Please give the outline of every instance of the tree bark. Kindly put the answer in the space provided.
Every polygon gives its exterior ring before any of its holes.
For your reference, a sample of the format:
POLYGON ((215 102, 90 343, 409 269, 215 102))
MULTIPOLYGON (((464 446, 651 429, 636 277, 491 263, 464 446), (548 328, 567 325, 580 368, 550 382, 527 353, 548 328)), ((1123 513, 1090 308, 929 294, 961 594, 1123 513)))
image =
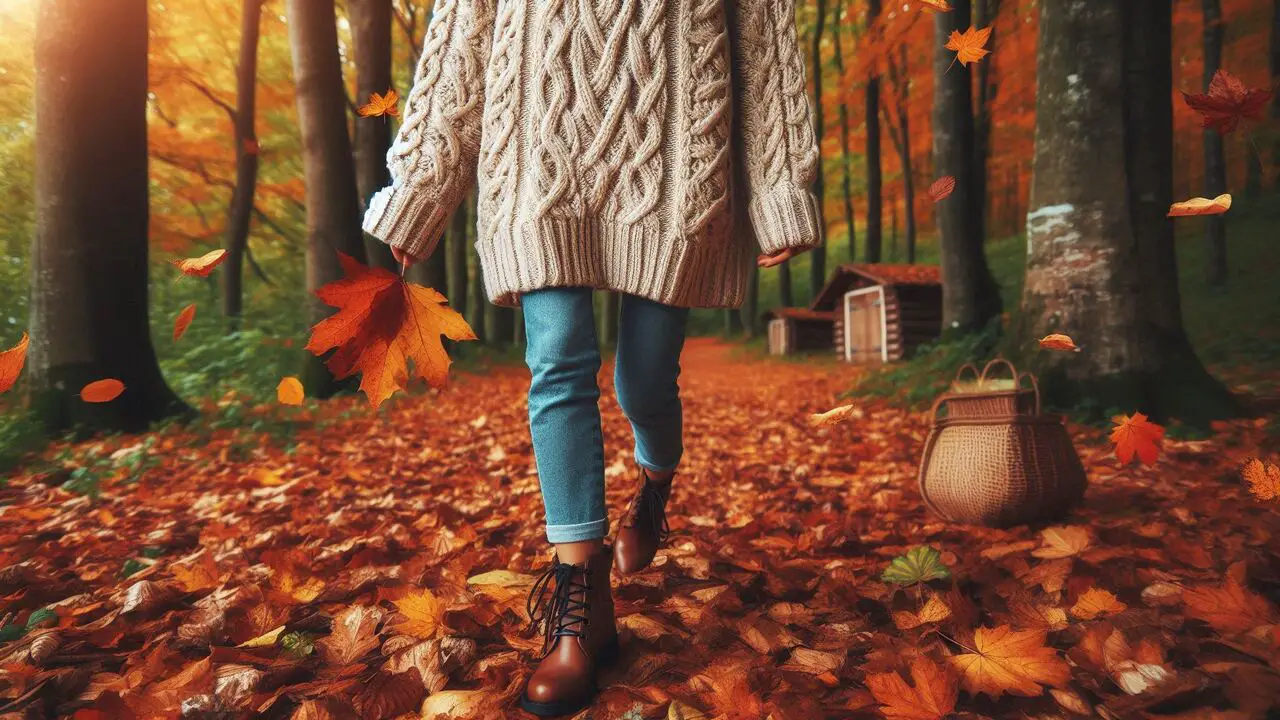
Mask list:
MULTIPOLYGON (((825 127, 825 121, 823 99, 823 72, 821 58, 821 44, 825 30, 827 18, 827 7, 826 0, 816 0, 816 20, 812 45, 812 79, 814 87, 814 120, 815 138, 819 153, 819 160, 813 190, 817 199, 818 221, 825 238, 825 173, 821 157, 825 127)), ((826 250, 825 243, 809 250, 810 284, 810 297, 816 296, 825 283, 825 254, 826 250)))
POLYGON ((223 314, 227 318, 229 331, 237 330, 243 309, 243 268, 254 205, 254 200, 259 164, 259 150, 255 127, 256 104, 257 63, 260 34, 262 0, 243 0, 239 57, 237 69, 237 93, 234 136, 237 161, 236 180, 230 207, 225 241, 227 257, 222 266, 223 294, 223 314))
MULTIPOLYGON (((1213 76, 1221 66, 1221 60, 1224 31, 1220 0, 1202 0, 1203 22, 1204 68, 1203 85, 1206 93, 1213 76)), ((1205 239, 1208 254, 1205 269, 1206 282, 1212 286, 1225 285, 1227 277, 1226 219, 1224 215, 1214 215, 1205 217, 1205 239)), ((1226 172, 1222 136, 1217 130, 1209 128, 1203 131, 1205 159, 1205 196, 1212 198, 1226 192, 1226 172)))
POLYGON ((1235 401, 1204 373, 1181 330, 1171 227, 1165 215, 1171 195, 1172 125, 1170 49, 1171 15, 1164 0, 1096 0, 1085 4, 1053 0, 1040 4, 1036 143, 1028 225, 1027 273, 1018 325, 1010 340, 1010 353, 1038 371, 1045 399, 1050 405, 1088 407, 1098 419, 1110 408, 1143 412, 1162 422, 1177 416, 1196 424, 1235 413, 1235 401), (1036 339, 1051 332, 1066 332, 1085 350, 1081 353, 1031 352, 1036 339))
POLYGON ((888 64, 891 80, 895 90, 896 113, 899 119, 897 129, 890 127, 890 136, 899 156, 903 177, 904 209, 904 224, 907 264, 914 264, 916 252, 916 223, 914 207, 914 182, 910 143, 908 109, 910 71, 907 46, 903 43, 900 47, 900 66, 890 55, 888 64))
MULTIPOLYGON (((392 87, 392 0, 348 0, 356 65, 357 103, 366 103, 373 93, 386 94, 392 87)), ((354 145, 358 196, 362 213, 372 195, 391 182, 386 157, 392 142, 392 126, 390 117, 360 118, 355 122, 354 145)), ((367 235, 364 240, 370 263, 388 269, 395 269, 396 265, 389 246, 367 235)))
MULTIPOLYGON (((75 0, 42 0, 36 26, 35 234, 32 248, 28 377, 32 410, 48 433, 74 428, 82 432, 98 430, 142 431, 154 420, 190 411, 163 380, 152 343, 148 315, 148 236, 149 214, 147 119, 148 65, 148 3, 144 0, 86 4, 75 0), (84 384, 107 378, 119 379, 126 386, 122 395, 109 403, 85 403, 78 396, 84 384)), ((161 282, 173 282, 171 268, 161 282)))
POLYGON ((974 121, 974 184, 971 196, 973 203, 972 211, 974 215, 973 226, 978 235, 985 238, 989 200, 987 191, 988 183, 988 163, 990 155, 991 107, 996 88, 990 81, 990 75, 995 59, 996 32, 995 21, 999 14, 1000 0, 974 0, 974 23, 977 28, 992 27, 987 47, 992 53, 977 64, 974 121))
POLYGON ((790 270, 790 259, 781 263, 776 267, 779 274, 779 290, 780 304, 783 306, 793 306, 793 293, 790 270))
POLYGON ((516 313, 514 308, 494 306, 493 309, 491 341, 494 346, 504 347, 513 343, 516 336, 515 327, 516 313))
POLYGON ((602 310, 602 319, 600 337, 601 342, 608 346, 612 346, 617 342, 620 318, 620 307, 621 297, 619 292, 604 292, 604 300, 602 310))
MULTIPOLYGON (((295 80, 299 123, 302 139, 308 238, 306 254, 310 320, 313 325, 330 315, 333 310, 313 294, 318 288, 343 277, 337 254, 342 252, 364 262, 366 257, 362 234, 354 164, 347 124, 346 99, 338 50, 334 0, 288 0, 289 32, 295 80)), ((312 396, 327 397, 340 388, 319 357, 306 353, 303 382, 312 396)))
POLYGON ((469 309, 470 313, 469 322, 480 344, 488 344, 488 338, 486 320, 488 303, 483 280, 483 269, 478 251, 472 251, 472 266, 473 276, 470 284, 472 299, 469 309))
MULTIPOLYGON (((856 241, 856 229, 853 203, 852 180, 852 157, 849 138, 850 134, 848 102, 845 93, 841 92, 839 106, 840 140, 842 149, 843 171, 842 183, 844 210, 848 240, 848 261, 853 262, 857 260, 856 241)), ((844 0, 838 0, 835 6, 835 18, 833 24, 834 58, 838 78, 844 78, 844 69, 841 26, 844 20, 844 0)))
POLYGON ((754 265, 750 268, 747 289, 741 310, 742 322, 748 339, 755 338, 759 331, 758 310, 759 278, 759 267, 754 265))
MULTIPOLYGON (((865 120, 867 137, 866 142, 867 200, 868 205, 865 238, 867 262, 876 263, 881 261, 882 247, 882 182, 879 93, 880 82, 879 75, 873 74, 868 80, 866 86, 865 120)), ((866 23, 869 31, 873 26, 881 11, 881 0, 868 0, 866 23)))
POLYGON ((455 211, 448 239, 447 297, 451 306, 465 316, 468 302, 467 285, 467 258, 470 245, 469 235, 471 202, 469 198, 462 202, 455 211))
MULTIPOLYGON (((1280 0, 1273 0, 1273 14, 1270 39, 1270 67, 1273 87, 1280 82, 1280 0)), ((1272 170, 1277 174, 1273 177, 1280 183, 1280 132, 1276 132, 1272 148, 1272 170)), ((1275 122, 1275 126, 1280 127, 1280 88, 1273 95, 1271 105, 1271 116, 1275 122)))
POLYGON ((960 26, 970 18, 969 0, 955 0, 953 12, 935 14, 933 145, 935 172, 938 176, 954 176, 956 184, 951 196, 935 205, 940 235, 941 264, 944 282, 943 295, 943 328, 949 332, 971 333, 983 330, 990 321, 1001 314, 1002 304, 999 289, 987 265, 981 228, 975 226, 972 194, 974 190, 974 132, 969 68, 955 61, 955 53, 944 47, 951 32, 966 29, 960 26))

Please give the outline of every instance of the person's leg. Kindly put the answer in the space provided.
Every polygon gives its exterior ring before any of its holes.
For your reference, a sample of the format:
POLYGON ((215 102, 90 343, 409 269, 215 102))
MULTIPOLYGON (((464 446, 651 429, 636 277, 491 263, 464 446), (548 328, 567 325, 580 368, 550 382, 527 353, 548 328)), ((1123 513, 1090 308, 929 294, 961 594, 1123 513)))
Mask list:
POLYGON ((615 368, 615 388, 619 403, 632 426, 635 438, 635 460, 653 481, 662 482, 670 479, 683 454, 682 432, 682 410, 677 381, 680 372, 679 357, 684 344, 689 309, 669 306, 638 296, 623 294, 615 368))
POLYGON ((524 293, 521 298, 526 334, 526 362, 532 373, 528 402, 530 429, 546 516, 547 541, 555 544, 560 561, 582 565, 600 546, 609 529, 604 496, 604 463, 597 377, 601 362, 595 331, 591 289, 582 287, 555 287, 524 293))

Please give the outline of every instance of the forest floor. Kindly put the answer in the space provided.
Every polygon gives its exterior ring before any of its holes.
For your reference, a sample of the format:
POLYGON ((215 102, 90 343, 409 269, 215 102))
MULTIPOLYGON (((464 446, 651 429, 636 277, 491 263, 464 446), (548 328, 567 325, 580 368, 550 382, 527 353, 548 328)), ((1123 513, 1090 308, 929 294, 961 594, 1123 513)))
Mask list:
MULTIPOLYGON (((1101 429, 1071 427, 1091 482, 1084 501, 1055 528, 984 529, 942 522, 925 509, 915 483, 916 467, 928 428, 926 415, 866 402, 843 424, 815 429, 808 417, 840 404, 857 371, 830 359, 781 363, 739 352, 715 339, 690 339, 682 362, 687 451, 668 512, 673 534, 649 571, 614 581, 623 653, 599 680, 605 689, 583 718, 786 719, 901 717, 1265 717, 1280 697, 1280 513, 1250 496, 1237 471, 1246 456, 1275 453, 1278 440, 1260 419, 1220 424, 1210 439, 1166 442, 1155 466, 1121 468, 1101 429), (950 577, 910 587, 881 578, 891 561, 923 544, 940 551, 936 559, 916 553, 926 577, 941 563, 950 577)), ((542 638, 528 627, 525 596, 549 560, 526 413, 527 370, 496 365, 483 374, 457 373, 445 389, 402 397, 371 413, 360 396, 309 405, 279 433, 170 427, 152 434, 49 449, 46 461, 0 484, 0 718, 265 717, 271 718, 528 717, 515 704, 542 638), (91 494, 71 493, 60 486, 74 474, 94 476, 91 494)), ((602 373, 609 505, 615 523, 634 487, 630 429, 615 400, 609 366, 602 373)))

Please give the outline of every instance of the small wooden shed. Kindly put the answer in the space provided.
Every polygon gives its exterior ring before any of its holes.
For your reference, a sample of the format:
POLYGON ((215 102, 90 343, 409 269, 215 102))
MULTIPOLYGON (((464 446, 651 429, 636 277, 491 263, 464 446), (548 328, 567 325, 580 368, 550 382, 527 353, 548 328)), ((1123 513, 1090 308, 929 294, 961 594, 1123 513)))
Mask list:
POLYGON ((770 355, 784 355, 802 351, 823 349, 827 347, 830 340, 835 313, 830 311, 815 311, 809 308, 795 307, 782 307, 770 310, 764 313, 768 329, 768 346, 770 355))
POLYGON ((918 346, 937 339, 942 331, 942 278, 939 266, 852 263, 838 266, 831 278, 814 299, 809 310, 832 315, 831 335, 836 353, 846 361, 858 363, 880 363, 904 359, 918 346))

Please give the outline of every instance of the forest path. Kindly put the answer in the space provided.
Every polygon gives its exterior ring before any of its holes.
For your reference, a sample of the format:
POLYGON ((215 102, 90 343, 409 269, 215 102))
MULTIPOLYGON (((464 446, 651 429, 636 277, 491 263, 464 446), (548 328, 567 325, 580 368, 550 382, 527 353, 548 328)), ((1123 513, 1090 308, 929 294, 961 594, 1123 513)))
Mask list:
MULTIPOLYGON (((96 672, 87 695, 108 718, 175 710, 183 701, 252 708, 263 717, 394 717, 432 703, 460 703, 459 717, 527 717, 513 707, 542 639, 527 629, 526 595, 549 558, 527 424, 527 369, 496 366, 485 373, 457 373, 443 390, 403 395, 372 413, 361 397, 327 401, 297 417, 291 452, 278 440, 243 430, 168 430, 149 436, 152 466, 133 481, 125 470, 104 474, 96 501, 58 489, 55 475, 18 475, 0 495, 10 506, 0 508, 0 623, 26 624, 35 609, 54 606, 59 644, 33 655, 37 630, 0 648, 0 708, 13 697, 66 713, 89 675, 67 675, 68 665, 96 672), (286 626, 256 649, 235 646, 286 626), (416 666, 423 683, 391 674, 416 666)), ((673 535, 649 571, 613 580, 624 653, 604 675, 594 717, 666 717, 672 699, 721 717, 779 720, 876 716, 865 674, 893 671, 917 651, 941 661, 962 649, 892 615, 916 607, 916 593, 902 593, 879 579, 891 559, 920 544, 937 547, 957 584, 933 583, 951 612, 940 628, 962 641, 977 626, 1049 629, 1056 658, 1078 646, 1089 624, 1066 614, 1090 586, 1106 589, 1127 605, 1122 624, 1130 641, 1149 640, 1172 673, 1198 661, 1183 624, 1192 614, 1169 589, 1220 586, 1230 564, 1248 559, 1257 604, 1208 616, 1212 625, 1262 658, 1280 653, 1267 639, 1239 638, 1275 610, 1276 556, 1266 548, 1280 530, 1279 514, 1248 497, 1235 473, 1236 463, 1264 442, 1260 422, 1239 421, 1209 441, 1169 443, 1155 468, 1118 470, 1097 430, 1078 430, 1075 441, 1093 480, 1085 502, 1067 519, 1090 537, 1090 547, 1061 559, 1034 558, 1039 529, 994 530, 943 523, 926 512, 915 487, 915 470, 927 428, 925 416, 870 403, 843 425, 809 428, 808 415, 836 406, 858 371, 829 358, 796 363, 753 356, 714 339, 690 339, 682 359, 687 451, 668 510, 673 535)), ((630 429, 613 396, 607 365, 601 374, 610 515, 615 522, 635 486, 630 429)), ((1121 716, 1134 716, 1143 696, 1128 696, 1078 649, 1072 687, 1121 716)), ((995 703, 962 693, 959 708, 999 717, 1044 711, 1046 699, 1004 698, 995 703)), ((137 437, 100 441, 99 457, 138 444, 137 437)))

